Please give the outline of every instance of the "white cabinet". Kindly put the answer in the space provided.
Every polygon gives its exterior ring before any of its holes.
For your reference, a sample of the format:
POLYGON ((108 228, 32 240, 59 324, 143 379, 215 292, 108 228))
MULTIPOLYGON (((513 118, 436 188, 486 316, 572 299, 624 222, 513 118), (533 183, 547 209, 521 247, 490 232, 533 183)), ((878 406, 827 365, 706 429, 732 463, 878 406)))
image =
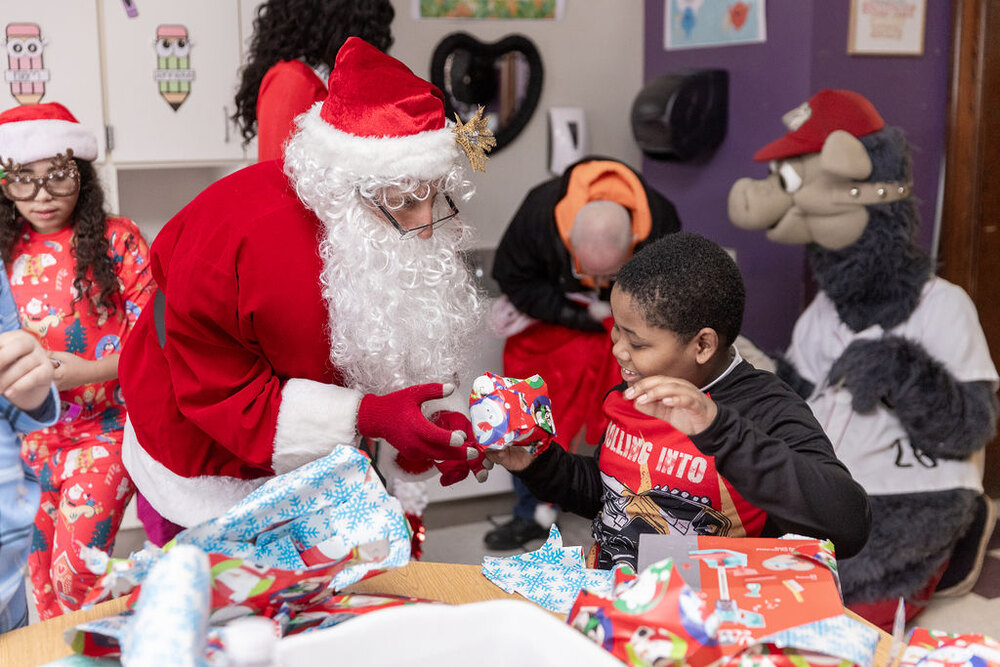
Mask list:
POLYGON ((112 131, 113 140, 111 156, 115 163, 197 163, 242 160, 244 156, 240 135, 229 118, 234 110, 233 99, 241 60, 239 6, 237 0, 179 0, 140 3, 137 17, 129 17, 120 2, 104 0, 101 5, 105 62, 106 121, 112 131))
MULTIPOLYGON (((49 0, 28 2, 24 0, 0 0, 0 27, 4 50, 2 91, 0 95, 0 110, 5 110, 20 104, 43 102, 58 102, 66 106, 82 124, 102 138, 103 126, 100 50, 96 0, 49 0)), ((104 141, 100 140, 98 160, 104 160, 104 141)))

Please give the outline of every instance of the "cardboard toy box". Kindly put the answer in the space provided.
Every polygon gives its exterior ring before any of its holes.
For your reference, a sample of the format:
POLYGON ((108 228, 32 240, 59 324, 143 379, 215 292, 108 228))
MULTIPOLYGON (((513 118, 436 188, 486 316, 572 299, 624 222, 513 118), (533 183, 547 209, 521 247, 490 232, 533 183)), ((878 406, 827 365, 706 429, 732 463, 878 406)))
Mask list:
POLYGON ((642 571, 634 582, 623 581, 611 599, 582 590, 567 620, 629 665, 680 664, 692 665, 735 664, 754 655, 767 655, 771 665, 785 662, 776 658, 793 656, 799 665, 823 660, 826 656, 861 665, 871 665, 878 640, 878 630, 844 616, 831 543, 813 539, 726 538, 698 536, 694 548, 683 555, 658 561, 642 571), (700 582, 695 588, 688 581, 700 582))

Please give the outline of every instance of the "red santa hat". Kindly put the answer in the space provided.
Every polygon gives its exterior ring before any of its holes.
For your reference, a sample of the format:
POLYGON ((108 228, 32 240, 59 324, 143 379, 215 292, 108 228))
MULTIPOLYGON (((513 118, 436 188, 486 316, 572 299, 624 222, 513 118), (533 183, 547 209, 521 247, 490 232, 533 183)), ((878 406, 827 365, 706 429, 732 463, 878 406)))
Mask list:
POLYGON ((339 169, 363 177, 383 177, 388 179, 408 176, 421 180, 432 180, 449 173, 460 153, 452 130, 446 126, 443 95, 435 86, 414 75, 408 67, 357 37, 349 37, 339 51, 328 84, 328 98, 299 118, 296 140, 311 159, 322 165, 339 169))
POLYGON ((60 103, 47 103, 18 106, 0 113, 0 157, 5 162, 9 160, 22 165, 41 159, 53 157, 58 154, 66 154, 68 149, 72 149, 74 157, 90 161, 96 159, 98 152, 96 136, 82 125, 67 108, 60 103))
POLYGON ((836 130, 843 130, 855 137, 861 137, 882 129, 886 124, 869 100, 857 93, 846 90, 826 89, 818 92, 805 103, 784 115, 782 120, 789 129, 788 133, 758 150, 754 156, 755 161, 768 161, 812 153, 819 152, 828 136, 836 130))

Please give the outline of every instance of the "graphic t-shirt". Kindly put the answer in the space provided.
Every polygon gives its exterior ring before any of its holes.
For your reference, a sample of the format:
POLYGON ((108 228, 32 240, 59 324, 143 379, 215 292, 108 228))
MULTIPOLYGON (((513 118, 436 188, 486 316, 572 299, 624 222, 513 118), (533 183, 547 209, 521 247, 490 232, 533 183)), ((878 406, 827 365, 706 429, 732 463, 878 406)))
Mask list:
MULTIPOLYGON (((27 223, 14 247, 8 274, 23 328, 37 336, 45 349, 72 353, 88 360, 95 360, 120 351, 124 341, 155 289, 148 261, 148 247, 137 226, 128 218, 116 217, 107 219, 107 237, 120 289, 116 299, 116 313, 100 318, 87 302, 74 302, 77 293, 73 285, 75 260, 72 254, 73 230, 71 226, 52 233, 38 233, 27 223)), ((60 392, 62 406, 60 422, 44 431, 60 437, 54 446, 72 446, 81 437, 93 436, 121 430, 124 424, 125 406, 117 378, 101 383, 91 383, 60 392)))
POLYGON ((664 421, 641 413, 617 391, 612 391, 605 400, 604 409, 610 420, 600 454, 599 465, 603 486, 602 511, 594 520, 594 531, 601 550, 601 560, 632 559, 637 552, 639 536, 644 533, 744 537, 761 535, 767 516, 766 512, 748 502, 717 472, 714 457, 703 454, 688 437, 664 421))

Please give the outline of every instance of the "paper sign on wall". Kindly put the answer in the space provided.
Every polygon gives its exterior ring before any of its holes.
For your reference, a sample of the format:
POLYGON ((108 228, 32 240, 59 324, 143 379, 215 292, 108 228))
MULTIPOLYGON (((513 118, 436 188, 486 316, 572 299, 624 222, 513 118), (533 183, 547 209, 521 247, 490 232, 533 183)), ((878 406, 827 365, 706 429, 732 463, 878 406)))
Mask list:
POLYGON ((45 83, 49 80, 49 70, 44 68, 42 59, 45 42, 41 35, 40 25, 34 23, 11 23, 6 25, 4 43, 8 56, 8 67, 5 73, 5 80, 10 86, 11 93, 16 101, 22 105, 39 103, 44 96, 46 91, 45 83))

